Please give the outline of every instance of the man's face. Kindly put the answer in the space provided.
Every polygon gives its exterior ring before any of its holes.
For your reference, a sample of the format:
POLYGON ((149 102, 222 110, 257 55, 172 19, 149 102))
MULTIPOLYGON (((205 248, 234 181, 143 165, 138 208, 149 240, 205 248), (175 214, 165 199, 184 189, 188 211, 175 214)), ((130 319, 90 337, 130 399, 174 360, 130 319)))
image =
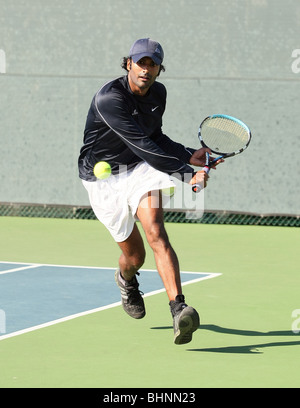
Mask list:
POLYGON ((151 86, 155 81, 159 73, 160 66, 155 64, 153 60, 149 57, 144 57, 135 63, 130 59, 127 61, 128 79, 130 87, 133 93, 141 96, 145 95, 151 86))

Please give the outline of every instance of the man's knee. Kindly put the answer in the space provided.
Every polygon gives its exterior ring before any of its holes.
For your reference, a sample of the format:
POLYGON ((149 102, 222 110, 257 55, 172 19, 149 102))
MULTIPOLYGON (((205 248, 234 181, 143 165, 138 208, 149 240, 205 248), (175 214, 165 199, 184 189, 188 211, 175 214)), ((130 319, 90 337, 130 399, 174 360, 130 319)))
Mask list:
POLYGON ((124 254, 124 252, 123 251, 122 256, 124 256, 125 262, 129 267, 129 264, 131 268, 138 270, 144 263, 146 254, 144 249, 142 250, 137 251, 139 252, 133 252, 129 254, 124 254))
POLYGON ((137 253, 136 253, 133 258, 132 261, 133 266, 137 269, 140 269, 142 265, 143 265, 145 261, 145 257, 146 255, 145 251, 137 253))
POLYGON ((152 223, 150 228, 146 232, 147 239, 150 246, 152 247, 158 244, 161 245, 165 244, 166 246, 168 243, 168 237, 163 223, 157 222, 153 223, 152 223))

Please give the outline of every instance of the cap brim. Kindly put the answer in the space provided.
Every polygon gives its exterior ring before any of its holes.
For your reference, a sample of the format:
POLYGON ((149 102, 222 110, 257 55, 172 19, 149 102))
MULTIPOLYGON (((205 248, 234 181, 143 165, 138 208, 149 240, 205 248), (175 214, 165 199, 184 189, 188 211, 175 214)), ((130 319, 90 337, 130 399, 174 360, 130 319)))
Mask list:
POLYGON ((131 57, 134 63, 136 63, 141 59, 145 57, 148 57, 152 59, 156 65, 160 65, 162 62, 162 60, 160 58, 153 54, 149 53, 142 53, 140 54, 136 54, 132 56, 131 57))

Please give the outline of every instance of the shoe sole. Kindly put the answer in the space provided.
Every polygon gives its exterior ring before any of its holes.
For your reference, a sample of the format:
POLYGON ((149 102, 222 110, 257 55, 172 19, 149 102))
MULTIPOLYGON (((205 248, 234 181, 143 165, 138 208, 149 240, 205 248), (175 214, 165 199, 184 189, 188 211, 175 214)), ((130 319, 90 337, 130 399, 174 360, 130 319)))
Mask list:
POLYGON ((174 343, 178 345, 189 343, 192 339, 193 334, 198 328, 200 324, 200 319, 198 314, 196 310, 191 307, 186 307, 181 313, 179 318, 178 325, 178 329, 175 334, 174 339, 174 343))

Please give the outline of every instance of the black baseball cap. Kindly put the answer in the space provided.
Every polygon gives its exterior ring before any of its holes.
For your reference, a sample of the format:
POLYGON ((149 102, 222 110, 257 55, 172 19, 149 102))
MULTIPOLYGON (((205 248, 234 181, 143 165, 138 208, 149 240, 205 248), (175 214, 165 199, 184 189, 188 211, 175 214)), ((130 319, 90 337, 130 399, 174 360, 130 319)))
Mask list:
POLYGON ((149 57, 153 60, 155 64, 160 65, 162 62, 164 57, 164 53, 162 48, 160 44, 156 41, 153 40, 149 38, 143 38, 145 39, 140 39, 136 41, 135 41, 130 50, 129 55, 136 64, 141 58, 145 57, 149 57))

